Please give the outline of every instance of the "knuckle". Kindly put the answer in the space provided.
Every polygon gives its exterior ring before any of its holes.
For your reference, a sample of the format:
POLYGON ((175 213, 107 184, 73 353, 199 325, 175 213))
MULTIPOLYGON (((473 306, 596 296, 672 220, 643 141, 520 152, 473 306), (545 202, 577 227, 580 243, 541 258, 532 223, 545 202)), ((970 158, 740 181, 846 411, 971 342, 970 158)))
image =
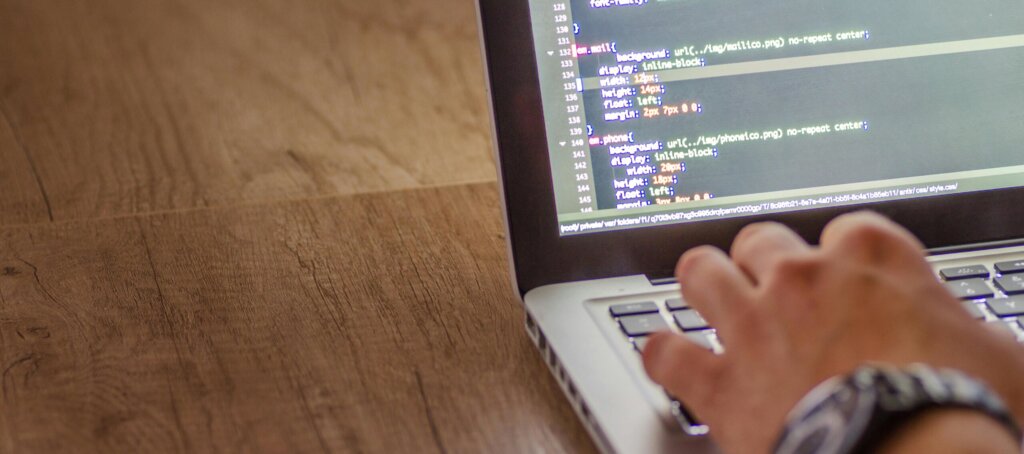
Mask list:
POLYGON ((844 214, 836 218, 836 221, 842 222, 846 222, 881 221, 888 220, 884 216, 874 211, 865 210, 863 211, 856 211, 844 214))
POLYGON ((847 243, 854 245, 864 245, 885 243, 891 241, 896 238, 891 230, 879 225, 872 223, 860 223, 849 228, 842 239, 847 243))
POLYGON ((701 246, 688 251, 681 257, 676 270, 677 277, 681 277, 691 275, 698 271, 701 267, 715 259, 721 253, 712 246, 701 246))
POLYGON ((751 236, 764 229, 767 223, 753 223, 747 225, 743 227, 737 235, 735 240, 740 241, 746 239, 751 236))
POLYGON ((762 222, 747 225, 738 233, 734 242, 734 246, 741 247, 746 244, 755 243, 763 236, 778 232, 786 228, 783 225, 775 222, 762 222))
POLYGON ((816 274, 823 266, 823 260, 819 257, 815 255, 796 255, 779 258, 773 265, 774 274, 781 278, 786 279, 806 276, 810 274, 816 274))
POLYGON ((826 263, 820 256, 808 254, 807 255, 783 257, 778 260, 772 265, 767 281, 767 285, 773 294, 781 292, 791 295, 803 295, 813 291, 820 286, 826 263))

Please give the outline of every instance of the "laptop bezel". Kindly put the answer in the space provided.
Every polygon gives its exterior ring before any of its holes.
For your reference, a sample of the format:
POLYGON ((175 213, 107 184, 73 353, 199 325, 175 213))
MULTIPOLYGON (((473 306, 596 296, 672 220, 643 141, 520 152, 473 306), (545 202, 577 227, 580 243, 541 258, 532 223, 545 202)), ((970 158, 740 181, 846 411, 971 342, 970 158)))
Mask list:
POLYGON ((828 221, 846 212, 871 209, 886 215, 910 229, 930 248, 951 248, 956 246, 1010 241, 1024 237, 1024 183, 1018 188, 762 215, 561 237, 559 232, 546 133, 528 0, 477 0, 493 119, 497 161, 512 258, 514 278, 521 296, 541 285, 642 274, 653 278, 670 277, 680 253, 690 248, 707 244, 727 249, 736 233, 750 223, 765 221, 781 222, 791 227, 810 242, 814 242, 828 221))

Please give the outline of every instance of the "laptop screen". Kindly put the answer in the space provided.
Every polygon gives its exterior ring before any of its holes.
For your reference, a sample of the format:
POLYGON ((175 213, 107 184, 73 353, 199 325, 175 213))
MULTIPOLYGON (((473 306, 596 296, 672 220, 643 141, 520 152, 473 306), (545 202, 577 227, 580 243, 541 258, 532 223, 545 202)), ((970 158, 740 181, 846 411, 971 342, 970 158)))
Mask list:
POLYGON ((531 0, 531 13, 560 233, 570 235, 661 225, 1024 186, 1024 2, 1017 0, 861 0, 849 2, 730 0, 531 0))

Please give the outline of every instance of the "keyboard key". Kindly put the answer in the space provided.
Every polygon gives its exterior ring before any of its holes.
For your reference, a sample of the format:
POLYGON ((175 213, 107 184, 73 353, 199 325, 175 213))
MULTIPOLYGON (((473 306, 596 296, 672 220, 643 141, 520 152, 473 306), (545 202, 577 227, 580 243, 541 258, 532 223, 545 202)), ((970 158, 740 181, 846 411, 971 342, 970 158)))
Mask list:
POLYGON ((633 344, 636 351, 642 353, 649 339, 648 337, 638 337, 633 339, 633 344))
POLYGON ((995 264, 995 268, 998 273, 1005 275, 1009 274, 1013 274, 1024 273, 1024 260, 1019 260, 1017 261, 1013 261, 1003 262, 995 264))
POLYGON ((689 307, 687 303, 681 298, 674 299, 670 299, 666 301, 666 305, 669 311, 675 311, 687 309, 689 307))
POLYGON ((639 303, 635 303, 623 304, 611 306, 610 311, 611 315, 615 317, 634 315, 655 313, 659 312, 658 306, 653 302, 643 302, 639 303))
POLYGON ((972 266, 967 266, 942 269, 940 272, 940 276, 947 281, 952 281, 977 278, 986 279, 990 277, 990 272, 984 265, 974 265, 972 266))
POLYGON ((669 329, 668 325, 659 313, 651 314, 628 316, 619 318, 619 324, 625 334, 631 337, 647 336, 656 332, 669 329))
MULTIPOLYGON (((1009 321, 1011 322, 1007 322, 1007 325, 1011 327, 1011 331, 1015 328, 1021 332, 1024 332, 1024 322, 1018 321, 1009 321)), ((1023 343, 1024 343, 1024 336, 1019 336, 1019 340, 1023 343)))
POLYGON ((986 316, 976 303, 969 301, 965 301, 961 304, 963 304, 964 308, 969 312, 972 317, 978 320, 985 320, 986 316))
POLYGON ((999 299, 990 299, 986 302, 993 313, 1000 317, 1024 316, 1024 296, 1016 296, 1011 298, 999 299))
POLYGON ((994 292, 990 289, 985 280, 979 279, 970 279, 951 282, 947 282, 945 285, 958 299, 965 300, 989 298, 994 296, 994 292))
POLYGON ((709 327, 706 321, 696 311, 690 310, 673 312, 673 316, 676 322, 683 331, 691 331, 708 329, 709 327))
POLYGON ((709 335, 712 331, 693 331, 686 333, 686 336, 692 341, 702 347, 710 351, 715 350, 710 340, 709 335))
POLYGON ((1024 275, 1017 275, 1004 276, 993 280, 997 287, 1008 295, 1013 295, 1024 294, 1024 275))
POLYGON ((691 435, 699 435, 707 433, 707 427, 694 416, 683 403, 673 396, 669 395, 672 406, 672 411, 676 416, 684 430, 691 435))

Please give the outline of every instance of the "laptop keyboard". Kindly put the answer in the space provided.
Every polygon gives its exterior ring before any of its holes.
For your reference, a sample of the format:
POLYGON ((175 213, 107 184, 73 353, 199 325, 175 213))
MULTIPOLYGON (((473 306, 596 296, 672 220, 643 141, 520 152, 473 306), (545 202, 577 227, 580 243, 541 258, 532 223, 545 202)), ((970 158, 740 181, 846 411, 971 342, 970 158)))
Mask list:
POLYGON ((938 272, 948 289, 958 298, 962 300, 966 308, 976 319, 995 324, 1000 328, 1004 328, 1017 336, 1019 340, 1024 341, 1024 327, 1021 323, 1024 318, 1024 260, 995 263, 992 270, 983 265, 976 265, 942 269, 938 272))
MULTIPOLYGON (((711 351, 718 353, 723 351, 715 333, 704 319, 680 297, 659 302, 649 301, 614 305, 610 307, 609 312, 638 354, 642 352, 650 335, 656 332, 671 329, 683 332, 689 339, 711 351)), ((672 411, 683 430, 692 435, 702 435, 708 433, 708 428, 694 417, 679 400, 670 396, 672 411)))
MULTIPOLYGON (((939 278, 974 318, 1017 337, 1018 341, 1024 343, 1024 260, 996 263, 990 268, 982 264, 947 268, 938 271, 939 278)), ((698 312, 694 310, 680 297, 658 301, 641 301, 610 306, 609 313, 637 353, 642 352, 650 335, 656 332, 670 329, 682 333, 696 343, 719 355, 724 351, 714 331, 698 312)), ((707 433, 708 428, 692 416, 681 402, 669 396, 674 414, 686 432, 694 435, 707 433)))

